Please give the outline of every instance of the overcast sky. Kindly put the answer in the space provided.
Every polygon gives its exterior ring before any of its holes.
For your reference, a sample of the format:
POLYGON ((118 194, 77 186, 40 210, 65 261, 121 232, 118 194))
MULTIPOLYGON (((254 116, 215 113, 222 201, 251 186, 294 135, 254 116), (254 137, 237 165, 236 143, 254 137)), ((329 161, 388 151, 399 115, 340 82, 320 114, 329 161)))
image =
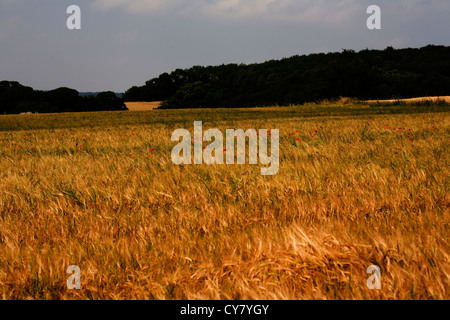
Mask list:
POLYGON ((383 49, 390 45, 395 48, 420 47, 430 44, 450 46, 450 0, 171 0, 0 0, 0 80, 13 80, 40 90, 47 90, 65 86, 81 91, 110 91, 122 92, 135 85, 142 85, 148 80, 162 73, 198 65, 217 65, 225 63, 252 63, 317 52, 332 52, 344 49, 383 49), (382 11, 381 30, 369 30, 365 24, 370 15, 366 13, 368 5, 379 5, 382 11), (81 30, 67 30, 66 22, 70 15, 65 12, 69 5, 78 5, 81 9, 81 30))

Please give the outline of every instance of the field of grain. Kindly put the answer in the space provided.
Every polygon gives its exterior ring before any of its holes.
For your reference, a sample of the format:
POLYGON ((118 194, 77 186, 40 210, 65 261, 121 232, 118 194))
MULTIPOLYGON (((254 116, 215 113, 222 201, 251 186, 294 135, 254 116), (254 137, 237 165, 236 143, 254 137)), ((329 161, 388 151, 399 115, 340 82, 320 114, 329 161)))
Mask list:
POLYGON ((312 105, 247 109, 163 110, 66 114, 0 115, 0 298, 5 299, 448 299, 450 283, 449 244, 450 193, 449 168, 450 115, 448 106, 369 106, 360 104, 312 105), (193 130, 194 120, 202 120, 205 128, 280 129, 280 170, 275 176, 260 176, 260 165, 174 165, 171 160, 171 133, 178 128, 193 130), (381 290, 368 290, 366 269, 373 264, 381 268, 381 290), (69 265, 78 265, 81 271, 81 290, 69 290, 66 284, 69 265))
POLYGON ((444 101, 448 103, 450 103, 450 96, 436 96, 432 97, 420 97, 405 99, 400 99, 380 100, 371 100, 367 101, 372 103, 375 102, 379 102, 381 103, 401 101, 402 102, 410 102, 408 103, 415 102, 434 101, 440 101, 438 100, 444 101))
POLYGON ((161 102, 126 102, 126 105, 129 111, 146 111, 155 109, 160 106, 161 102))

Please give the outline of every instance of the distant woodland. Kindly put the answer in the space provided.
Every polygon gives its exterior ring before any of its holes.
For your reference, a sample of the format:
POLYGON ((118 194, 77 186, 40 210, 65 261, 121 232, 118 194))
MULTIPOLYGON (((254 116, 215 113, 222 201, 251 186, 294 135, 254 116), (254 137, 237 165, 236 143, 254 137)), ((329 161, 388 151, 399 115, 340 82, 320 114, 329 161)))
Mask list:
POLYGON ((255 64, 231 64, 205 67, 197 66, 187 69, 178 69, 170 73, 164 73, 140 86, 135 86, 126 91, 123 97, 124 101, 164 101, 161 108, 234 107, 251 107, 258 106, 300 104, 313 101, 336 99, 340 97, 349 97, 361 99, 390 99, 429 96, 450 95, 450 47, 430 45, 419 49, 394 49, 390 46, 384 50, 364 50, 357 52, 350 50, 334 53, 322 53, 297 56, 255 64))
POLYGON ((94 95, 84 95, 71 88, 60 88, 49 91, 38 91, 14 81, 0 81, 0 114, 31 112, 41 113, 116 110, 127 110, 124 101, 163 101, 161 108, 188 108, 247 107, 298 104, 315 101, 336 99, 343 97, 362 99, 395 99, 423 96, 433 96, 450 95, 450 47, 430 45, 419 49, 394 49, 390 47, 383 50, 364 50, 357 52, 348 49, 341 52, 311 54, 252 64, 231 64, 216 66, 195 66, 188 69, 177 69, 170 73, 164 73, 148 81, 142 87, 135 86, 126 91, 121 99, 111 91, 104 92, 94 95))
POLYGON ((0 114, 14 114, 30 112, 33 113, 47 113, 70 112, 93 111, 120 110, 127 110, 127 109, 122 99, 118 98, 114 92, 102 92, 95 95, 90 95, 80 96, 77 90, 64 87, 49 91, 38 91, 14 81, 0 81, 0 114))

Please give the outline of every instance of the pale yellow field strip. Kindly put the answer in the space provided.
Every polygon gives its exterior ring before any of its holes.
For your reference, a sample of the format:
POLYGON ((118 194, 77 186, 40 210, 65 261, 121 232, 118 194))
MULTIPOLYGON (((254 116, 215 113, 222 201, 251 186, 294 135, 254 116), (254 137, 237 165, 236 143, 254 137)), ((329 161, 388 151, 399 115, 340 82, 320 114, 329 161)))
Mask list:
POLYGON ((440 100, 444 100, 448 102, 450 102, 450 96, 442 96, 436 97, 421 97, 406 99, 399 99, 381 100, 370 100, 366 102, 394 102, 400 100, 400 101, 411 102, 423 101, 432 100, 434 101, 440 99, 440 100))
POLYGON ((125 103, 127 107, 130 111, 143 111, 152 110, 158 107, 162 103, 158 101, 156 102, 127 102, 125 103))

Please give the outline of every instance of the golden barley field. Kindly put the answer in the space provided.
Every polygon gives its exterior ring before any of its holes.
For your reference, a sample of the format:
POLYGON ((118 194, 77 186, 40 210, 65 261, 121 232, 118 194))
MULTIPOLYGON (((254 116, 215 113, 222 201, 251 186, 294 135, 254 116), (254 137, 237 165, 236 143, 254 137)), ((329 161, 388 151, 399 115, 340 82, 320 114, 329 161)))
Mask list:
POLYGON ((449 259, 450 185, 449 176, 450 108, 446 105, 374 105, 347 102, 247 109, 161 110, 64 114, 0 115, 0 298, 7 299, 266 299, 449 299, 450 269, 449 259), (194 120, 202 120, 204 128, 280 129, 280 168, 275 176, 260 176, 260 165, 174 165, 171 160, 172 132, 180 127, 192 131, 194 120), (68 290, 66 269, 75 264, 81 269, 81 290, 68 290), (381 268, 381 289, 369 290, 367 268, 375 264, 381 268))
POLYGON ((437 96, 435 97, 419 97, 406 99, 402 99, 378 100, 371 100, 368 102, 378 102, 376 101, 383 102, 394 102, 398 101, 407 102, 412 102, 431 101, 440 101, 438 100, 444 101, 448 103, 450 102, 450 96, 437 96))
POLYGON ((146 111, 155 109, 159 107, 161 103, 162 102, 126 102, 126 105, 130 112, 131 111, 146 111))

